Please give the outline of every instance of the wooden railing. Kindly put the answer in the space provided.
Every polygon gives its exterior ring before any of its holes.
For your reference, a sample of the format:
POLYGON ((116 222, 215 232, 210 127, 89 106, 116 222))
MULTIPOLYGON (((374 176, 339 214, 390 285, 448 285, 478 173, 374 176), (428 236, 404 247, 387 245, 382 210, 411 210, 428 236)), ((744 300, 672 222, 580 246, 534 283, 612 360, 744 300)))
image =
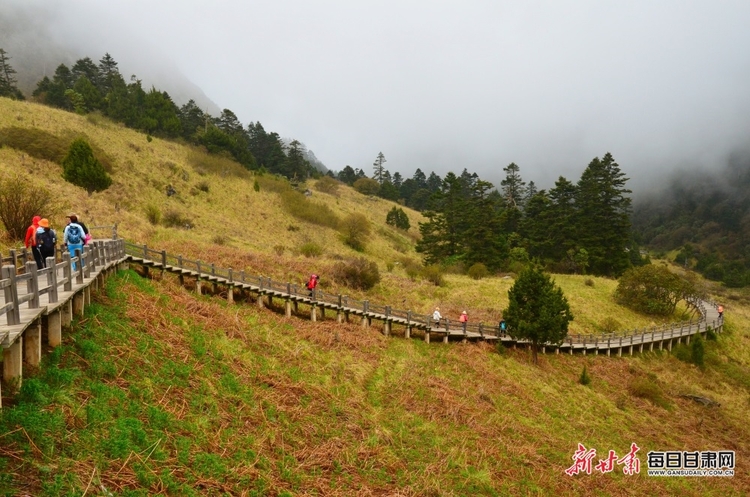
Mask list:
MULTIPOLYGON (((311 292, 305 288, 289 282, 274 281, 272 278, 260 275, 251 275, 229 268, 219 268, 212 264, 173 255, 141 245, 125 243, 125 250, 128 255, 144 261, 149 261, 154 267, 183 273, 187 272, 198 278, 221 283, 248 287, 254 291, 304 301, 311 304, 330 307, 388 322, 405 323, 430 332, 498 339, 520 343, 528 343, 523 340, 515 340, 500 330, 499 325, 480 323, 462 323, 444 317, 437 326, 433 326, 432 315, 399 309, 365 300, 360 301, 346 295, 327 293, 318 289, 311 292)), ((719 332, 723 322, 717 318, 708 322, 705 301, 695 298, 687 298, 688 304, 699 312, 700 319, 663 325, 649 329, 625 331, 600 335, 568 335, 560 345, 550 344, 546 346, 569 349, 580 348, 608 349, 662 342, 704 332, 710 327, 719 332)))

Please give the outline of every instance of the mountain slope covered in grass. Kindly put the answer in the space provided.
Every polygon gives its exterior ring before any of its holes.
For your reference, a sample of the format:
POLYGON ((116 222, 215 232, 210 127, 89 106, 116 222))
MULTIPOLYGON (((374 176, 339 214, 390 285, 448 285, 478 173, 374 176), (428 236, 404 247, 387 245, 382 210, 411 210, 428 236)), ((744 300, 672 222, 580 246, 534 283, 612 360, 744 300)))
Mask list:
MULTIPOLYGON (((26 371, 21 393, 4 399, 0 420, 0 495, 376 495, 675 495, 742 495, 749 483, 750 433, 745 417, 750 399, 750 300, 745 293, 707 286, 726 306, 726 332, 715 341, 706 341, 703 367, 690 364, 690 348, 626 357, 544 355, 536 367, 525 349, 496 349, 489 344, 433 343, 404 339, 399 328, 387 339, 378 328, 289 318, 270 310, 190 293, 169 276, 150 281, 129 270, 108 281, 106 290, 64 336, 63 346, 49 352, 39 371, 26 371), (647 451, 736 450, 735 478, 658 478, 646 476, 647 451), (622 457, 634 442, 640 447, 641 474, 626 476, 619 465, 613 473, 566 476, 579 442, 598 451, 594 465, 612 449, 622 457), (717 401, 721 406, 704 406, 682 395, 696 395, 717 401), (585 365, 593 381, 586 387, 578 381, 585 365)), ((60 165, 11 146, 0 147, 0 175, 20 174, 51 189, 57 202, 52 225, 62 227, 64 214, 73 210, 90 226, 118 225, 118 233, 132 241, 225 267, 299 283, 311 272, 321 272, 323 289, 426 313, 436 304, 450 318, 467 308, 473 321, 496 322, 506 304, 512 276, 472 280, 461 274, 446 274, 443 287, 408 275, 408 266, 420 260, 413 248, 419 213, 405 209, 413 229, 406 233, 384 225, 393 202, 365 197, 342 185, 336 194, 321 192, 309 181, 312 197, 294 196, 290 186, 269 176, 253 176, 236 164, 174 142, 152 139, 95 116, 83 117, 35 105, 0 99, 0 141, 8 129, 44 131, 47 150, 82 133, 108 162, 114 186, 92 196, 62 180, 60 165), (383 280, 369 291, 348 289, 331 274, 339 261, 362 256, 377 263, 383 280), (363 253, 347 247, 331 219, 343 220, 352 212, 366 215, 372 229, 363 253), (318 244, 320 255, 305 257, 303 245, 318 244), (165 225, 165 215, 182 222, 165 225), (163 220, 152 224, 155 211, 163 220)), ((615 320, 622 329, 657 324, 612 302, 615 280, 571 275, 553 275, 570 302, 575 319, 570 333, 600 333, 615 320)))

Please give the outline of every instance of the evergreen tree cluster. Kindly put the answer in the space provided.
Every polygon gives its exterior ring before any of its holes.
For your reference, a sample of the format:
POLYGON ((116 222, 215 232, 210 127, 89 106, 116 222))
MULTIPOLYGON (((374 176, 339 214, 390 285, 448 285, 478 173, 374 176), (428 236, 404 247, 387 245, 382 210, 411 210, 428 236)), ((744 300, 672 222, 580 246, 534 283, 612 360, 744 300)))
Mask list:
POLYGON ((441 182, 438 190, 429 195, 424 215, 428 220, 419 226, 422 237, 416 249, 424 255, 424 263, 429 264, 463 261, 467 267, 477 263, 485 264, 491 271, 507 268, 512 261, 538 260, 551 270, 562 272, 588 272, 599 275, 620 276, 629 266, 642 264, 640 257, 632 242, 630 226, 631 192, 625 186, 627 179, 610 153, 601 158, 593 158, 576 185, 561 176, 550 191, 538 190, 533 182, 523 182, 518 165, 512 163, 504 169, 506 176, 499 191, 491 184, 464 170, 460 177, 449 172, 441 182))
MULTIPOLYGON (((306 158, 311 155, 299 141, 294 140, 286 146, 277 133, 267 133, 259 122, 251 123, 246 128, 231 110, 225 108, 217 118, 203 111, 192 99, 181 107, 177 106, 167 92, 154 88, 144 89, 141 81, 133 75, 128 83, 122 76, 114 59, 107 52, 97 64, 88 57, 78 60, 71 68, 60 63, 51 79, 46 76, 38 82, 33 95, 40 103, 82 114, 97 111, 118 122, 151 135, 171 139, 181 138, 191 143, 205 147, 210 153, 227 154, 247 168, 253 170, 260 169, 288 177, 301 179, 321 174, 306 158)), ((0 48, 0 70, 7 65, 6 57, 0 48)), ((5 85, 0 77, 0 95, 4 95, 5 85)))

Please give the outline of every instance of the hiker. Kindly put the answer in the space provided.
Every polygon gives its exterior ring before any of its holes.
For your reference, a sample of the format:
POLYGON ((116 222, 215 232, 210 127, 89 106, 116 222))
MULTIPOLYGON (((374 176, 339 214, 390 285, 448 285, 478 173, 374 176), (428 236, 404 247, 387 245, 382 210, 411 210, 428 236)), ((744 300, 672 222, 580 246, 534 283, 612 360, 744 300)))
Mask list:
POLYGON ((468 317, 467 312, 465 309, 460 316, 459 321, 462 325, 463 333, 466 334, 467 328, 468 317))
POLYGON ((84 223, 78 220, 77 214, 69 214, 68 218, 70 222, 79 224, 83 230, 84 234, 83 239, 83 245, 87 245, 92 238, 91 234, 90 234, 88 229, 84 223))
POLYGON ((44 218, 39 221, 39 227, 36 233, 36 240, 41 256, 43 267, 47 267, 46 259, 50 257, 54 258, 57 240, 55 231, 51 229, 48 219, 44 218))
POLYGON ((505 320, 501 318, 499 325, 500 332, 504 335, 507 328, 507 325, 505 320))
POLYGON ((440 322, 442 318, 439 307, 435 307, 435 309, 432 315, 432 318, 436 328, 440 326, 440 322))
MULTIPOLYGON (((64 242, 72 258, 76 256, 76 250, 80 251, 82 255, 85 236, 85 233, 82 226, 73 220, 77 220, 76 215, 72 215, 68 217, 68 223, 64 230, 64 242)), ((76 271, 76 264, 72 263, 71 270, 76 271)))
POLYGON ((31 250, 38 269, 42 269, 43 267, 42 256, 37 246, 36 237, 37 230, 39 226, 38 224, 41 219, 41 216, 33 216, 32 223, 27 229, 24 242, 26 248, 31 250))
POLYGON ((319 280, 319 276, 316 274, 311 274, 311 275, 306 285, 306 287, 309 291, 309 296, 312 297, 314 293, 314 291, 318 284, 319 280))
POLYGON ((721 320, 723 318, 724 306, 720 304, 719 304, 717 309, 718 311, 718 315, 721 320))

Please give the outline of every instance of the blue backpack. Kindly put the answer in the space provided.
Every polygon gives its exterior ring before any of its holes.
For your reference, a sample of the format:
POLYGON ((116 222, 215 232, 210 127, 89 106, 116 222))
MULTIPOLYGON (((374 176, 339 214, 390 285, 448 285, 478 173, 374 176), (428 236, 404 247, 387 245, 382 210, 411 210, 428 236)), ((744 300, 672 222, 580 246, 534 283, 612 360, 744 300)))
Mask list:
POLYGON ((82 244, 82 240, 83 234, 81 228, 74 224, 68 225, 68 238, 67 243, 74 245, 82 244))

